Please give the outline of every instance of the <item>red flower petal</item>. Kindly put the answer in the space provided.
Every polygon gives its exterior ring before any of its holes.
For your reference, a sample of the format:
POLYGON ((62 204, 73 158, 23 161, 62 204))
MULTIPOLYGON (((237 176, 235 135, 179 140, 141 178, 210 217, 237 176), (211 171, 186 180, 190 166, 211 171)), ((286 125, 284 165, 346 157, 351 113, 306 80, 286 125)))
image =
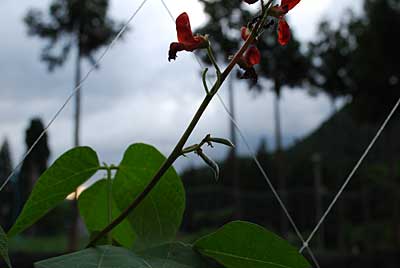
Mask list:
POLYGON ((187 13, 181 13, 176 20, 176 27, 178 39, 179 42, 174 42, 170 44, 169 55, 168 60, 170 61, 171 59, 175 60, 177 56, 177 52, 184 50, 188 51, 192 51, 199 48, 206 48, 208 45, 207 37, 199 35, 193 36, 190 24, 190 21, 187 13))
POLYGON ((246 51, 243 56, 239 59, 237 63, 241 69, 245 71, 240 77, 240 79, 251 79, 255 84, 257 81, 257 74, 253 66, 260 63, 261 58, 261 54, 257 47, 253 46, 250 46, 246 51))
POLYGON ((192 51, 196 49, 202 48, 206 48, 208 46, 208 42, 205 38, 205 37, 198 35, 200 36, 194 36, 192 42, 187 42, 183 43, 185 47, 184 49, 187 51, 192 51))
POLYGON ((287 45, 290 40, 291 36, 290 28, 287 22, 283 19, 281 19, 280 21, 279 19, 278 34, 278 41, 282 46, 287 45))
POLYGON ((250 46, 246 51, 244 57, 246 64, 251 67, 254 65, 259 64, 261 59, 261 54, 257 47, 254 46, 250 46))
POLYGON ((176 60, 177 55, 176 55, 178 51, 181 51, 185 49, 185 46, 181 43, 174 42, 170 44, 169 54, 168 61, 173 60, 171 59, 176 60))
POLYGON ((250 35, 251 33, 251 32, 247 27, 243 26, 242 28, 241 26, 241 36, 244 41, 246 41, 250 35))
POLYGON ((288 11, 294 8, 301 0, 283 0, 281 1, 281 5, 283 8, 287 8, 288 11))
POLYGON ((176 26, 178 41, 181 43, 186 43, 186 42, 190 43, 194 41, 194 39, 191 28, 189 17, 187 13, 185 12, 183 13, 177 17, 176 22, 176 26))

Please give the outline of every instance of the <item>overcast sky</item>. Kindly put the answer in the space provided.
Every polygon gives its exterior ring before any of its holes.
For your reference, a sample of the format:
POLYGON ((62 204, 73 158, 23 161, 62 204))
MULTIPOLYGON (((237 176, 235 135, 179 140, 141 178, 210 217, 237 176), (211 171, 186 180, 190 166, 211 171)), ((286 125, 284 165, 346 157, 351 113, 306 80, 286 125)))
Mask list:
MULTIPOLYGON (((128 144, 138 142, 152 143, 164 153, 168 154, 185 128, 203 97, 199 68, 190 53, 180 53, 177 61, 169 63, 167 57, 169 43, 176 40, 175 27, 159 0, 149 0, 132 22, 131 29, 122 41, 109 52, 98 71, 94 72, 83 86, 83 109, 82 144, 91 146, 98 151, 102 161, 117 164, 128 144)), ((0 92, 0 143, 6 136, 10 143, 15 164, 26 149, 24 143, 24 133, 31 117, 40 116, 46 124, 62 104, 73 88, 73 60, 68 61, 63 68, 49 74, 44 64, 40 62, 40 52, 45 43, 40 39, 27 37, 23 19, 29 7, 46 8, 49 0, 1 0, 0 5, 0 92)), ((285 143, 289 144, 309 133, 329 116, 331 108, 326 96, 311 97, 304 91, 285 91, 282 100, 283 129, 285 143)), ((273 149, 273 133, 272 94, 268 92, 256 95, 248 92, 244 84, 238 83, 235 90, 238 122, 252 146, 257 147, 261 138, 267 138, 269 146, 273 149)), ((338 20, 350 3, 346 0, 303 0, 290 14, 290 23, 297 36, 303 41, 313 40, 318 22, 323 18, 338 20)), ((191 140, 196 143, 208 133, 222 137, 228 137, 228 118, 216 99, 205 113, 191 140)), ((49 140, 53 159, 72 146, 72 102, 49 130, 49 140)), ((175 17, 184 11, 189 13, 194 28, 204 23, 206 17, 202 12, 202 6, 195 0, 165 0, 175 17)), ((126 21, 139 5, 142 0, 112 0, 111 5, 111 15, 121 21, 126 21)), ((187 165, 197 164, 199 160, 193 156, 176 163, 179 169, 187 165)), ((206 152, 217 158, 223 157, 224 150, 218 149, 206 152)), ((360 11, 360 1, 352 2, 353 7, 360 11)), ((239 143, 240 153, 246 153, 246 149, 239 143)), ((221 89, 221 96, 226 99, 226 89, 221 89)), ((84 74, 89 66, 85 65, 84 74)))

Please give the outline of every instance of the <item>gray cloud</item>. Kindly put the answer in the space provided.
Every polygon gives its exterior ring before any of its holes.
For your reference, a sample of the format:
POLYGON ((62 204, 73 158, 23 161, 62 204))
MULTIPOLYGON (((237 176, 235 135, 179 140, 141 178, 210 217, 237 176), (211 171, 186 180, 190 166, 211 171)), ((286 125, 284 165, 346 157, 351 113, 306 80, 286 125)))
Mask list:
MULTIPOLYGON (((103 61, 99 70, 93 73, 83 87, 84 102, 82 136, 83 143, 94 147, 105 161, 117 163, 121 157, 124 149, 132 142, 145 142, 153 144, 166 154, 170 151, 192 116, 203 95, 199 73, 199 67, 190 53, 180 53, 177 61, 172 63, 167 62, 168 44, 176 38, 175 28, 159 1, 149 1, 134 20, 130 30, 122 41, 115 46, 103 61)), ((4 0, 0 4, 0 34, 3 40, 0 46, 0 93, 0 138, 7 136, 10 141, 15 160, 20 158, 25 149, 23 135, 29 119, 33 116, 39 116, 47 123, 72 90, 73 80, 73 61, 66 62, 66 66, 50 74, 39 60, 40 50, 44 43, 37 39, 28 37, 22 19, 29 7, 45 7, 49 1, 37 0, 24 1, 4 0)), ((307 134, 329 116, 330 108, 327 98, 323 96, 312 98, 304 91, 284 91, 282 103, 283 124, 285 143, 290 144, 295 139, 307 134)), ((272 96, 270 92, 257 95, 249 94, 244 83, 237 83, 236 88, 236 101, 238 121, 253 147, 257 146, 261 137, 266 137, 273 148, 273 135, 272 96)), ((196 142, 209 132, 217 136, 228 136, 228 118, 216 99, 205 113, 190 142, 196 142)), ((54 158, 72 145, 72 114, 73 102, 68 107, 49 131, 49 138, 54 158)), ((301 12, 300 7, 298 13, 292 15, 293 26, 300 38, 309 39, 315 31, 315 23, 321 16, 310 11, 301 12)), ((167 1, 175 16, 187 8, 193 15, 193 25, 200 25, 204 17, 195 1, 167 1)), ((120 20, 126 19, 138 5, 137 1, 112 1, 112 15, 120 20)), ((196 156, 178 161, 178 167, 198 163, 196 156)), ((220 147, 210 153, 213 157, 222 158, 227 150, 220 147)), ((323 4, 316 9, 321 12, 332 13, 323 4)), ((246 153, 245 148, 239 143, 240 153, 246 153)), ((226 93, 224 88, 221 93, 224 98, 226 93)))

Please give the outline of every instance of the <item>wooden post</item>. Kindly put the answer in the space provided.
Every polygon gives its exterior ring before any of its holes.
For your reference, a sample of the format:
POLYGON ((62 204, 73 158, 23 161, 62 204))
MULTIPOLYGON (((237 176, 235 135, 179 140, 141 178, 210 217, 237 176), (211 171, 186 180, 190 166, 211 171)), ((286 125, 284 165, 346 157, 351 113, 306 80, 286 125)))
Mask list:
MULTIPOLYGON (((323 197, 324 193, 322 181, 321 155, 318 153, 314 153, 312 157, 314 177, 314 182, 315 204, 315 210, 316 222, 318 222, 321 218, 323 214, 323 197)), ((315 239, 315 243, 319 249, 323 250, 325 246, 324 235, 324 229, 322 225, 315 239)))

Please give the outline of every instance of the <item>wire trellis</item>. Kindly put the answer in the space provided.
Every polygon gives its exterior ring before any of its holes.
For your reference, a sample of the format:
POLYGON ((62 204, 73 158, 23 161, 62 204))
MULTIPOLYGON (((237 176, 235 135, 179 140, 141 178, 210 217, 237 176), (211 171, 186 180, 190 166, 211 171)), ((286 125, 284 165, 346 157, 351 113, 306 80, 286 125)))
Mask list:
MULTIPOLYGON (((288 219, 295 232, 303 244, 299 251, 301 254, 306 248, 317 268, 321 267, 320 266, 309 246, 310 243, 313 238, 327 218, 332 209, 341 196, 359 168, 392 118, 400 105, 400 97, 398 100, 361 156, 355 165, 320 219, 306 240, 305 240, 283 202, 264 169, 262 167, 237 121, 233 117, 227 106, 219 94, 216 94, 225 112, 234 125, 237 131, 253 160, 262 174, 267 183, 288 219)), ((65 101, 53 116, 42 132, 23 156, 22 159, 7 177, 0 187, 0 193, 15 174, 28 156, 36 146, 42 137, 47 133, 49 129, 66 107, 74 96, 82 87, 91 74, 99 65, 103 59, 114 46, 117 41, 127 29, 129 25, 140 11, 148 0, 143 0, 108 46, 104 50, 97 59, 94 64, 84 76, 65 101)), ((175 18, 164 0, 160 0, 163 6, 171 18, 173 23, 175 23, 175 18)), ((195 59, 203 70, 203 66, 199 59, 195 56, 195 59)))

